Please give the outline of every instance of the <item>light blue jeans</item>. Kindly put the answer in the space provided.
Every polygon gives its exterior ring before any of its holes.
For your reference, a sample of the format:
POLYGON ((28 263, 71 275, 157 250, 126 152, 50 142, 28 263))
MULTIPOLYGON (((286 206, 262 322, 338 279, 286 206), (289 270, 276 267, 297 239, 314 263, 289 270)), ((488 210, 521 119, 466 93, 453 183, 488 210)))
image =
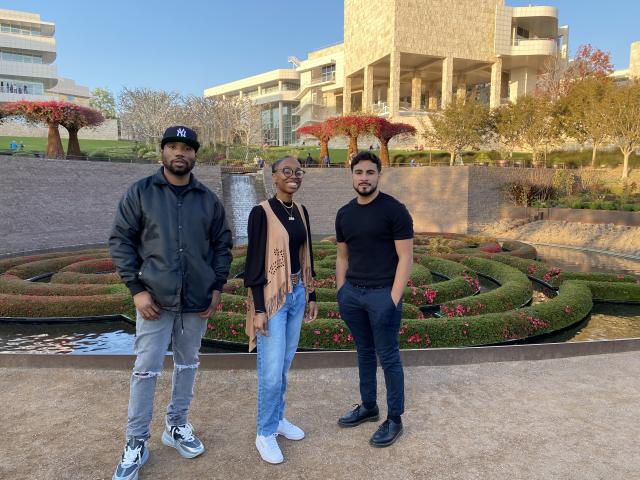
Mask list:
POLYGON ((306 302, 306 292, 304 286, 301 281, 286 298, 285 304, 273 317, 268 320, 268 336, 257 333, 257 367, 258 383, 257 406, 257 434, 263 436, 267 436, 276 432, 279 422, 284 416, 288 372, 297 349, 306 302))
POLYGON ((182 313, 178 311, 161 310, 160 318, 156 320, 145 320, 138 311, 136 322, 136 337, 133 350, 137 356, 131 379, 128 413, 127 437, 146 439, 150 437, 149 427, 152 419, 155 390, 157 378, 161 373, 169 342, 172 341, 173 358, 174 366, 172 382, 172 398, 167 410, 169 424, 173 426, 183 425, 187 423, 188 410, 192 399, 197 369, 199 365, 199 352, 202 337, 206 329, 207 320, 200 317, 198 313, 182 313))

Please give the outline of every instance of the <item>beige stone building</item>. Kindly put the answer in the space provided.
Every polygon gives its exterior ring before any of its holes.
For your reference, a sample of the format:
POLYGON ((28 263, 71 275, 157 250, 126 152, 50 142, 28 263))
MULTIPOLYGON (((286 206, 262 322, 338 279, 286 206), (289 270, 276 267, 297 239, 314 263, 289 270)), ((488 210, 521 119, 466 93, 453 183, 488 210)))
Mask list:
POLYGON ((557 56, 568 57, 568 27, 559 27, 557 7, 547 6, 512 7, 499 0, 344 0, 344 43, 309 53, 305 61, 290 57, 293 69, 275 71, 218 86, 205 90, 205 96, 229 96, 255 94, 255 99, 271 110, 278 107, 278 136, 274 136, 272 128, 263 128, 265 143, 283 145, 295 142, 295 135, 289 130, 310 123, 319 122, 331 116, 356 112, 369 112, 414 124, 419 116, 443 107, 455 97, 473 97, 494 107, 528 93, 535 89, 538 73, 548 59, 557 56), (282 89, 283 83, 279 76, 289 74, 287 81, 300 83, 296 92, 282 89), (272 100, 267 100, 263 90, 265 85, 270 85, 278 95, 272 100), (262 81, 268 77, 269 84, 262 81), (285 121, 290 113, 290 122, 285 121))
POLYGON ((630 55, 629 68, 615 71, 612 76, 617 82, 622 83, 632 80, 640 80, 640 41, 636 41, 631 44, 630 49, 630 55))
POLYGON ((87 106, 91 95, 88 88, 76 84, 73 80, 59 77, 55 63, 56 57, 55 24, 41 19, 39 14, 27 12, 0 9, 0 102, 23 100, 65 100, 87 106))

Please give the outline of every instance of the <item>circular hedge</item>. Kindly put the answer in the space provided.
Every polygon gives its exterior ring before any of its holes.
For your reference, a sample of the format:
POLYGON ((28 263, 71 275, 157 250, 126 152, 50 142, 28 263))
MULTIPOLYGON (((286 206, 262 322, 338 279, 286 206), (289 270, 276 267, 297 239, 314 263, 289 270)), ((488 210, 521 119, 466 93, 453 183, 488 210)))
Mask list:
MULTIPOLYGON (((582 320, 591 310, 593 301, 621 301, 640 302, 640 284, 637 278, 627 275, 565 271, 535 260, 535 248, 521 242, 498 242, 493 238, 474 236, 417 234, 414 243, 414 263, 403 298, 404 305, 400 333, 401 348, 449 347, 497 344, 553 332, 582 320), (557 291, 557 296, 531 306, 532 280, 542 283, 557 291), (481 292, 478 275, 492 278, 500 285, 492 290, 481 292)), ((74 317, 119 314, 135 319, 134 305, 128 291, 119 278, 106 248, 81 251, 52 253, 19 257, 0 260, 0 317, 74 317), (49 284, 28 280, 42 274, 52 274, 49 284)), ((330 240, 314 243, 314 256, 319 317, 316 321, 302 324, 300 348, 353 349, 355 345, 348 328, 340 317, 335 288, 336 246, 330 240)), ((243 343, 248 341, 244 331, 247 290, 240 279, 230 279, 226 285, 218 308, 208 321, 206 338, 243 343)), ((242 273, 245 264, 246 247, 235 247, 230 276, 242 273)))

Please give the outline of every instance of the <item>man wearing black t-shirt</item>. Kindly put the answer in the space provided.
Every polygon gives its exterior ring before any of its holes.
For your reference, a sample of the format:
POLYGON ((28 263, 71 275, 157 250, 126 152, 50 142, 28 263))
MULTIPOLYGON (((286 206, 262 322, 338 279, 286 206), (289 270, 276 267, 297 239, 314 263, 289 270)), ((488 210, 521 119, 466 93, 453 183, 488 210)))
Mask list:
POLYGON ((404 411, 404 379, 398 340, 402 307, 402 296, 413 264, 413 229, 412 218, 404 205, 391 196, 381 192, 377 188, 381 173, 380 159, 371 152, 361 152, 352 159, 351 166, 353 184, 357 197, 341 208, 336 217, 337 258, 336 263, 336 285, 341 317, 349 327, 357 348, 361 398, 362 404, 338 419, 341 427, 353 427, 368 421, 378 421, 379 413, 376 398, 376 354, 383 368, 387 393, 388 416, 371 438, 370 444, 377 447, 385 447, 392 444, 403 431, 401 416, 404 411))

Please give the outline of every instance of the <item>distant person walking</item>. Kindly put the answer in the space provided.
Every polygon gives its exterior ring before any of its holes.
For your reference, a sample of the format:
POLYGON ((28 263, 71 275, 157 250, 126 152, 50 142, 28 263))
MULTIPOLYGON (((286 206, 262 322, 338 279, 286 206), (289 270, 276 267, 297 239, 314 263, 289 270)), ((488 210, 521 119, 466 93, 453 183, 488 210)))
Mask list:
POLYGON ((17 144, 16 140, 12 140, 9 145, 10 149, 12 153, 16 151, 18 147, 17 144))
POLYGON ((136 182, 128 189, 119 205, 109 240, 111 255, 120 276, 132 294, 137 313, 135 347, 136 359, 131 378, 126 442, 121 460, 113 476, 113 480, 138 479, 138 472, 148 459, 147 443, 150 433, 156 382, 161 373, 168 344, 172 341, 174 369, 171 401, 167 408, 162 443, 175 448, 183 458, 192 458, 204 453, 204 445, 194 434, 188 417, 199 360, 198 354, 209 317, 216 309, 230 269, 232 238, 226 222, 224 208, 214 193, 191 174, 199 145, 195 132, 183 126, 167 128, 161 142, 162 167, 153 175, 136 182))
POLYGON ((330 165, 330 160, 328 154, 326 154, 322 159, 322 165, 324 168, 328 168, 330 165))

